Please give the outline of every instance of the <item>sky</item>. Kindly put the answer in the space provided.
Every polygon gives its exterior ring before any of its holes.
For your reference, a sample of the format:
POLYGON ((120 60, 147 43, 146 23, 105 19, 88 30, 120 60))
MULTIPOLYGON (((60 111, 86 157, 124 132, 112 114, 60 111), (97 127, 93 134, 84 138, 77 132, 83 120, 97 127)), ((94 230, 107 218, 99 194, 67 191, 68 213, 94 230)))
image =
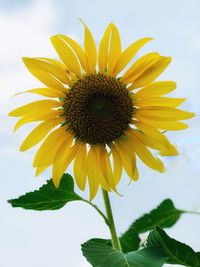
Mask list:
MULTIPOLYGON (((12 208, 6 201, 40 187, 52 175, 47 171, 35 180, 32 162, 36 148, 24 153, 19 152, 19 145, 33 125, 28 125, 21 129, 14 135, 13 130, 15 119, 7 117, 8 111, 28 101, 33 101, 33 96, 12 96, 16 93, 30 88, 36 88, 40 83, 28 73, 21 60, 21 56, 42 56, 55 58, 56 54, 49 41, 50 36, 60 32, 72 37, 83 45, 83 28, 78 18, 82 18, 93 32, 98 45, 104 29, 111 20, 118 26, 121 33, 124 48, 137 39, 143 37, 151 37, 155 39, 139 52, 140 56, 146 52, 157 51, 164 55, 169 55, 173 57, 173 61, 169 68, 159 79, 177 80, 178 87, 172 96, 179 97, 186 97, 187 101, 182 107, 196 113, 196 117, 189 122, 190 128, 181 132, 175 132, 167 134, 180 151, 180 157, 163 158, 166 166, 166 172, 162 174, 153 171, 139 163, 140 175, 140 180, 128 186, 129 178, 124 174, 118 190, 124 195, 122 198, 112 193, 111 197, 118 233, 122 233, 131 223, 135 219, 156 206, 165 198, 171 198, 179 209, 200 211, 200 199, 199 195, 200 151, 200 107, 199 103, 200 95, 200 21, 199 16, 200 2, 196 0, 189 1, 185 0, 163 1, 158 0, 146 1, 142 0, 104 1, 81 0, 66 1, 62 0, 6 1, 0 0, 0 34, 1 38, 0 55, 0 117, 1 121, 0 138, 0 160, 1 178, 0 201, 0 267, 31 267, 35 266, 62 267, 66 266, 77 267, 90 267, 89 263, 83 258, 80 249, 80 244, 93 237, 109 238, 109 233, 103 221, 94 210, 82 203, 74 202, 55 212, 38 212, 12 208)), ((196 250, 200 251, 200 234, 199 230, 200 216, 190 215, 184 215, 175 227, 166 231, 173 237, 192 246, 196 250)), ((103 210, 102 198, 100 192, 94 201, 103 210)), ((87 191, 81 195, 88 197, 87 191)))

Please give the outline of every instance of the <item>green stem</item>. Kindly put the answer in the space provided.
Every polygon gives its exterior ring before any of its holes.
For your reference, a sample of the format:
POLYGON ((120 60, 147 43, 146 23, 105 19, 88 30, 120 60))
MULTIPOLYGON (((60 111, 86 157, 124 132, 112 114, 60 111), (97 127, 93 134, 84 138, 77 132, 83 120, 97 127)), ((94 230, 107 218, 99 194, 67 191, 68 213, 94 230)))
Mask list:
POLYGON ((184 211, 185 213, 190 214, 200 215, 200 212, 196 211, 184 211))
POLYGON ((114 248, 121 251, 121 246, 119 240, 117 236, 117 234, 114 221, 112 210, 109 197, 108 192, 103 189, 102 188, 102 192, 105 206, 107 215, 107 218, 109 222, 109 227, 112 239, 112 244, 113 248, 114 248))
POLYGON ((91 202, 87 200, 82 198, 82 201, 88 204, 94 208, 102 217, 107 225, 110 227, 110 224, 108 219, 104 214, 96 205, 91 202))

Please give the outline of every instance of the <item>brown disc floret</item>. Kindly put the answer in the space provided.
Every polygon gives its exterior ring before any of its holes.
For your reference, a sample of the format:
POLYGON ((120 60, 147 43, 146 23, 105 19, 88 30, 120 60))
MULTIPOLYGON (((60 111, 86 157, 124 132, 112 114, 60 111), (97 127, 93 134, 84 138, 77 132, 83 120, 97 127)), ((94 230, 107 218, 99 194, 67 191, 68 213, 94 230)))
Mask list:
POLYGON ((66 95, 64 102, 64 114, 69 128, 77 138, 84 142, 91 144, 108 144, 121 136, 128 127, 128 126, 131 121, 133 110, 133 103, 129 92, 124 84, 115 78, 101 74, 91 74, 85 76, 77 81, 72 87, 66 95))

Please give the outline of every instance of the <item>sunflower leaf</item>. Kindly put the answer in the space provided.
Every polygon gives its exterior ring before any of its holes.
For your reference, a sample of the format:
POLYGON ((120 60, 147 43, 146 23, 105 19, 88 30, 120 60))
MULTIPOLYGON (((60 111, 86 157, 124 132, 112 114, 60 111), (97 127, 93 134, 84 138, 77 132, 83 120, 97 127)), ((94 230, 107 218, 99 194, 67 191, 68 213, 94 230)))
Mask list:
POLYGON ((58 189, 54 186, 52 179, 48 180, 46 184, 44 185, 38 190, 31 192, 25 194, 16 199, 7 200, 12 206, 13 207, 20 207, 26 209, 42 211, 43 210, 56 210, 61 208, 66 204, 69 202, 77 200, 81 200, 81 197, 74 192, 74 182, 72 177, 68 174, 64 174, 61 180, 60 185, 58 189))
POLYGON ((200 267, 200 256, 199 252, 196 253, 192 248, 187 245, 169 237, 161 228, 157 227, 156 228, 156 229, 151 232, 150 232, 147 243, 147 248, 148 246, 150 247, 155 246, 161 249, 166 256, 167 258, 167 262, 173 264, 179 264, 184 266, 193 267, 200 267))
POLYGON ((182 214, 186 212, 175 208, 175 207, 171 199, 165 199, 157 208, 153 209, 150 213, 145 214, 134 222, 124 234, 124 235, 128 235, 128 233, 133 231, 137 231, 138 234, 143 233, 144 233, 153 229, 157 226, 164 228, 168 228, 172 226, 177 222, 181 215, 182 214))
MULTIPOLYGON (((128 233, 128 234, 123 235, 120 237, 119 238, 121 246, 123 252, 126 253, 139 249, 140 241, 141 241, 136 231, 132 230, 134 231, 128 233)), ((108 246, 112 247, 112 243, 110 239, 105 239, 95 238, 97 239, 93 239, 89 240, 92 241, 104 244, 104 245, 108 245, 108 246)))
POLYGON ((162 266, 166 262, 166 258, 163 253, 160 249, 154 246, 146 248, 125 254, 122 252, 114 249, 100 240, 96 239, 97 240, 93 239, 88 241, 82 245, 82 251, 87 260, 91 263, 93 267, 109 267, 113 266, 118 267, 142 267, 146 266, 151 267, 158 267, 162 266))
POLYGON ((136 230, 134 229, 132 229, 128 231, 121 235, 120 240, 121 245, 122 249, 123 252, 126 253, 139 249, 141 239, 140 238, 136 230))

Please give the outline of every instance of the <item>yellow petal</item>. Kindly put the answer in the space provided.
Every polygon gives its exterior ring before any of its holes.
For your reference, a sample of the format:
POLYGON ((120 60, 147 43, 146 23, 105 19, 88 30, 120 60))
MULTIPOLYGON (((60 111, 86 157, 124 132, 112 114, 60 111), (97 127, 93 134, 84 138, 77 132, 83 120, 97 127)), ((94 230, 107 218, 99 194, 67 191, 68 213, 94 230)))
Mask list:
POLYGON ((96 168, 96 175, 100 184, 103 189, 107 191, 111 191, 111 186, 110 188, 109 182, 105 176, 103 174, 101 168, 101 159, 100 161, 101 155, 101 149, 102 145, 97 145, 95 148, 94 159, 93 157, 96 168))
POLYGON ((119 183, 119 182, 121 178, 122 174, 122 164, 119 152, 117 150, 114 145, 110 145, 112 155, 113 159, 113 173, 115 184, 114 182, 115 186, 119 183))
POLYGON ((69 70, 66 68, 65 64, 58 60, 50 58, 42 57, 37 57, 37 58, 48 62, 53 64, 62 69, 62 72, 64 72, 68 74, 69 75, 68 72, 69 74, 69 70))
POLYGON ((74 77, 74 74, 71 72, 70 71, 62 61, 61 63, 61 61, 50 58, 42 57, 38 57, 36 58, 41 59, 49 62, 52 63, 60 68, 64 71, 68 78, 66 79, 69 79, 69 85, 72 85, 71 77, 72 78, 74 77))
POLYGON ((58 189, 60 182, 60 181, 65 171, 74 159, 78 151, 79 147, 79 141, 72 146, 71 147, 67 144, 64 144, 60 150, 58 150, 56 155, 55 160, 53 164, 52 173, 52 179, 54 184, 58 189))
POLYGON ((37 113, 39 112, 33 113, 32 113, 29 115, 27 115, 19 119, 14 128, 14 132, 18 129, 25 124, 37 121, 47 120, 55 118, 61 115, 62 115, 63 112, 59 110, 52 110, 47 112, 43 112, 37 113))
POLYGON ((30 89, 23 92, 21 92, 18 94, 25 93, 33 93, 41 95, 47 97, 56 98, 60 98, 65 97, 65 92, 66 94, 67 90, 61 91, 57 89, 47 88, 37 88, 33 89, 30 89))
POLYGON ((182 130, 188 128, 188 127, 189 126, 184 123, 178 121, 172 120, 174 121, 166 120, 155 120, 154 118, 150 118, 143 116, 139 114, 135 114, 134 117, 140 121, 148 125, 150 125, 159 129, 166 130, 182 130))
MULTIPOLYGON (((139 179, 139 172, 138 172, 138 169, 137 166, 135 165, 134 174, 133 174, 133 179, 132 180, 137 181, 139 179)), ((136 155, 134 153, 133 160, 134 162, 136 162, 136 155)), ((136 164, 136 163, 135 163, 136 164)))
POLYGON ((128 83, 132 78, 137 76, 142 72, 150 65, 151 65, 154 60, 158 57, 159 57, 159 53, 153 52, 152 52, 143 56, 137 60, 136 61, 129 69, 125 72, 120 80, 123 82, 128 83))
POLYGON ((140 132, 141 131, 132 130, 130 133, 134 136, 135 136, 145 145, 153 149, 159 150, 161 155, 164 156, 175 156, 179 154, 176 148, 166 139, 165 143, 164 144, 163 139, 161 143, 160 140, 155 139, 150 136, 140 132))
POLYGON ((83 190, 85 189, 86 181, 87 170, 86 165, 86 159, 87 155, 86 144, 80 144, 79 147, 79 151, 76 156, 73 167, 74 171, 74 177, 78 186, 81 190, 83 190))
POLYGON ((140 131, 133 129, 129 130, 131 131, 127 131, 133 136, 134 136, 141 141, 144 145, 157 150, 162 151, 165 149, 164 145, 158 141, 148 136, 143 133, 140 132, 140 131))
POLYGON ((154 106, 150 106, 146 107, 143 107, 137 110, 135 113, 152 119, 153 118, 157 120, 168 120, 172 121, 177 120, 185 120, 194 117, 194 113, 173 108, 168 107, 154 106))
POLYGON ((35 58, 23 58, 27 63, 28 61, 29 66, 34 69, 38 69, 46 72, 52 75, 61 82, 66 84, 70 84, 70 80, 67 74, 66 70, 65 70, 57 64, 54 63, 54 61, 50 61, 49 59, 35 58))
POLYGON ((59 56, 69 70, 73 73, 79 77, 81 77, 81 72, 80 65, 76 56, 72 50, 64 40, 60 37, 56 35, 51 37, 51 41, 53 45, 59 56))
POLYGON ((140 121, 135 121, 134 123, 137 128, 141 131, 148 137, 155 140, 160 143, 163 144, 164 149, 160 151, 161 153, 161 155, 169 156, 173 156, 178 155, 178 151, 177 150, 169 141, 165 135, 155 128, 149 125, 145 124, 140 121))
POLYGON ((49 166, 44 166, 36 167, 35 176, 37 177, 38 176, 45 170, 50 166, 48 165, 49 166))
POLYGON ((44 121, 32 130, 29 134, 25 139, 22 144, 20 148, 20 151, 24 151, 30 149, 44 139, 51 130, 60 124, 63 120, 62 118, 56 118, 58 119, 53 119, 44 121))
POLYGON ((115 144, 117 148, 117 150, 120 156, 122 163, 123 167, 130 178, 132 180, 137 180, 138 178, 139 177, 135 174, 137 173, 136 168, 135 153, 134 149, 130 154, 130 146, 127 150, 127 145, 125 148, 124 143, 122 146, 122 143, 118 141, 116 141, 115 144))
POLYGON ((151 97, 159 96, 167 94, 171 92, 176 89, 176 83, 172 81, 156 81, 158 82, 154 82, 149 85, 144 87, 134 94, 134 97, 137 99, 151 97))
POLYGON ((177 149, 173 144, 169 143, 168 148, 167 146, 164 150, 160 151, 160 155, 163 156, 175 156, 179 155, 179 153, 177 149))
POLYGON ((110 158, 108 153, 105 147, 102 144, 100 152, 100 165, 102 173, 109 185, 113 190, 116 190, 115 185, 115 181, 112 170, 110 162, 110 158))
POLYGON ((58 150, 62 147, 63 147, 63 144, 70 144, 68 143, 72 142, 72 136, 67 133, 65 128, 64 127, 60 127, 49 134, 42 144, 39 148, 36 154, 34 159, 33 166, 36 167, 47 165, 49 165, 53 163, 55 156, 58 150))
POLYGON ((130 82, 132 82, 133 83, 131 87, 131 89, 133 89, 141 87, 146 85, 150 83, 156 79, 167 67, 171 61, 173 59, 170 57, 165 57, 159 56, 161 57, 156 58, 151 65, 142 72, 142 73, 137 76, 132 78, 130 82))
POLYGON ((101 74, 104 73, 105 69, 107 68, 108 58, 108 52, 110 36, 112 24, 113 23, 109 24, 106 30, 105 31, 100 43, 98 53, 98 61, 99 71, 101 74))
POLYGON ((160 132, 160 131, 153 127, 149 125, 145 124, 140 121, 135 121, 134 124, 139 130, 147 135, 149 135, 149 136, 158 140, 164 144, 168 143, 168 141, 165 135, 160 132))
POLYGON ((139 177, 139 175, 136 164, 136 157, 135 152, 133 148, 134 147, 131 147, 126 135, 126 137, 123 141, 123 138, 119 139, 119 141, 118 146, 120 143, 121 147, 123 147, 126 151, 126 152, 128 155, 131 161, 129 162, 131 162, 132 170, 132 176, 129 176, 131 180, 137 181, 139 177))
POLYGON ((82 24, 83 23, 85 31, 84 36, 84 45, 85 51, 89 65, 90 71, 90 73, 95 73, 96 66, 97 60, 97 56, 96 45, 93 37, 90 31, 84 22, 81 20, 82 24))
POLYGON ((86 73, 90 73, 89 65, 88 64, 86 55, 84 51, 80 45, 75 41, 69 37, 62 34, 57 35, 60 37, 73 49, 77 56, 80 62, 82 67, 86 73))
POLYGON ((121 72, 132 59, 135 56, 139 49, 152 39, 153 38, 144 38, 137 41, 132 44, 126 49, 124 50, 116 61, 112 73, 111 71, 111 76, 115 76, 121 72))
POLYGON ((129 135, 130 144, 133 148, 135 151, 137 155, 147 166, 160 172, 163 172, 164 170, 164 166, 162 162, 159 158, 155 158, 147 148, 136 136, 137 135, 129 135))
POLYGON ((12 111, 7 115, 11 116, 16 117, 22 116, 36 112, 40 112, 42 110, 46 110, 46 111, 51 109, 61 107, 61 103, 55 100, 38 100, 40 101, 35 101, 28 104, 22 106, 12 111))
POLYGON ((99 187, 99 183, 98 176, 96 174, 97 170, 95 164, 94 165, 95 152, 95 148, 92 144, 91 146, 87 156, 87 169, 88 179, 90 191, 90 202, 96 195, 99 187))
POLYGON ((65 89, 64 85, 61 82, 48 72, 47 71, 37 67, 33 64, 33 60, 29 58, 25 57, 22 58, 22 59, 24 63, 32 75, 33 75, 44 84, 48 87, 63 90, 65 89))
POLYGON ((176 107, 182 104, 186 99, 184 98, 176 98, 158 97, 150 97, 148 98, 141 99, 139 100, 134 102, 135 105, 139 107, 150 106, 161 106, 172 107, 176 107))
POLYGON ((113 23, 112 25, 112 29, 110 43, 110 47, 108 57, 108 72, 110 76, 112 74, 114 65, 119 56, 120 56, 122 48, 121 47, 121 41, 119 32, 117 28, 113 23))

